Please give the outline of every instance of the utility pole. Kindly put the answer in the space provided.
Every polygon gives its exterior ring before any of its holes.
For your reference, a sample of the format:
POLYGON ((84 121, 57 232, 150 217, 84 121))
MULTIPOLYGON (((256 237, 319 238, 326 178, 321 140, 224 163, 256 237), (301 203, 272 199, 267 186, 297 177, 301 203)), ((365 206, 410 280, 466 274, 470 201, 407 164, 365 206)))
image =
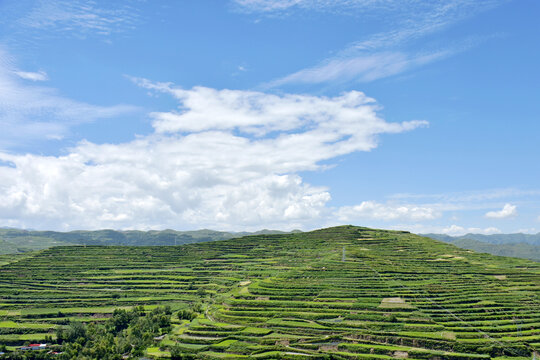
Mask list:
POLYGON ((522 325, 520 319, 515 317, 513 317, 513 321, 516 326, 516 331, 517 329, 518 336, 520 336, 522 335, 521 326, 522 325))
POLYGON ((345 246, 343 246, 342 253, 342 262, 345 262, 346 255, 346 251, 345 246))

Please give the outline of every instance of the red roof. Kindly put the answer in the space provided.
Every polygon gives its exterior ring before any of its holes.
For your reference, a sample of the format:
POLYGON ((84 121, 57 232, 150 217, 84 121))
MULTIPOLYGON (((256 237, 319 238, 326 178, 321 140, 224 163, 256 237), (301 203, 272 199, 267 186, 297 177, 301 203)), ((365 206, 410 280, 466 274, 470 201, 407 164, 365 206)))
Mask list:
POLYGON ((27 346, 32 347, 38 347, 42 344, 30 344, 27 346))

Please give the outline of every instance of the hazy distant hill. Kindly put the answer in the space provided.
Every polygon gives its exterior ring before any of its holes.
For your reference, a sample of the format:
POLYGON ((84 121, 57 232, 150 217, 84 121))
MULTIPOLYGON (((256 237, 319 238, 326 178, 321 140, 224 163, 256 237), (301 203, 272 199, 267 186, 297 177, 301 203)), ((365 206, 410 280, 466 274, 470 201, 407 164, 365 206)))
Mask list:
POLYGON ((263 230, 251 233, 247 232, 224 232, 211 230, 183 231, 168 230, 156 231, 122 231, 110 230, 58 232, 54 231, 32 231, 7 228, 2 228, 0 232, 0 254, 9 254, 44 249, 60 245, 109 245, 132 246, 175 245, 209 241, 222 240, 248 235, 279 234, 286 232, 272 230, 263 230))
POLYGON ((514 234, 496 234, 492 235, 470 234, 455 237, 443 234, 426 234, 423 235, 438 240, 450 243, 462 248, 474 250, 480 252, 484 252, 496 255, 518 257, 540 261, 540 233, 536 234, 529 234, 518 233, 514 234))
POLYGON ((465 235, 459 236, 451 236, 443 234, 424 234, 422 235, 439 240, 447 242, 453 242, 460 239, 470 239, 483 242, 495 244, 522 243, 528 243, 528 244, 540 246, 540 233, 536 234, 526 234, 522 233, 506 234, 494 234, 490 235, 476 234, 472 234, 470 233, 465 235))

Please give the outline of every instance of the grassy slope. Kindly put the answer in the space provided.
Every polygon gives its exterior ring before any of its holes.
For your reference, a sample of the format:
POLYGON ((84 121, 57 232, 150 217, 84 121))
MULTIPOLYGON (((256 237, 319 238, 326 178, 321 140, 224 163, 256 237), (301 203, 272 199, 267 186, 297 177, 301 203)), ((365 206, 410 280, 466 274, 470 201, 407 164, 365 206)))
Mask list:
MULTIPOLYGON (((117 307, 168 304, 179 310, 197 302, 201 305, 199 316, 192 321, 178 321, 172 332, 160 345, 166 349, 176 344, 184 351, 208 358, 255 356, 262 358, 313 358, 331 354, 336 358, 392 358, 407 353, 410 359, 476 359, 505 355, 517 359, 531 354, 531 349, 540 345, 540 264, 525 260, 480 254, 407 233, 344 226, 299 234, 249 236, 244 238, 172 247, 62 247, 46 250, 3 266, 0 273, 0 314, 5 322, 0 341, 10 345, 19 344, 44 337, 43 324, 49 324, 51 329, 70 318, 100 319, 117 307)), ((151 349, 151 354, 162 355, 168 353, 151 349)))

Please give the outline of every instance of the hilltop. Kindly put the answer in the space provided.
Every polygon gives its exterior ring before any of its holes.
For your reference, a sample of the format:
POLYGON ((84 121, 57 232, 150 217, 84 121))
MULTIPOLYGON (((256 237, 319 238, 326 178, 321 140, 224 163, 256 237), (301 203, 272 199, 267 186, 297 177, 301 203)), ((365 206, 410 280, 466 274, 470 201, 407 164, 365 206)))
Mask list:
POLYGON ((540 348, 540 264, 532 261, 481 254, 406 232, 378 230, 352 226, 341 226, 304 233, 252 235, 240 238, 170 247, 66 246, 52 248, 5 261, 0 273, 0 314, 4 317, 0 341, 14 348, 29 342, 56 342, 55 336, 83 328, 96 339, 65 340, 63 350, 75 357, 97 358, 96 346, 106 353, 119 352, 127 356, 144 353, 147 357, 172 356, 176 358, 347 359, 491 359, 524 359, 540 348), (130 338, 144 318, 161 314, 155 307, 166 305, 172 310, 169 326, 157 327, 146 337, 130 338), (119 330, 112 325, 124 315, 114 309, 130 309, 140 306, 132 316, 137 319, 119 330), (129 337, 134 347, 119 347, 129 337), (88 324, 74 326, 77 321, 88 324), (99 337, 106 330, 110 335, 99 337))

